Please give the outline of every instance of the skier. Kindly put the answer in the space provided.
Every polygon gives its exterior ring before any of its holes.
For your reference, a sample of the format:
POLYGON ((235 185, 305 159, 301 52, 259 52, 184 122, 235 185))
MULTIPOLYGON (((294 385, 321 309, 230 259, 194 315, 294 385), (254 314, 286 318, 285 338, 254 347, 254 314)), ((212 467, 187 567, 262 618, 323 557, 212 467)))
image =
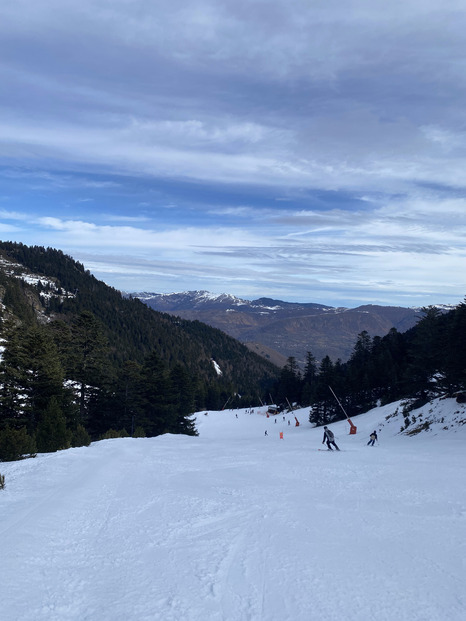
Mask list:
POLYGON ((333 445, 336 449, 338 451, 340 450, 338 446, 336 445, 333 432, 329 430, 327 426, 324 426, 324 434, 322 444, 327 443, 328 449, 329 450, 333 450, 330 445, 333 445))
POLYGON ((268 433, 266 429, 265 432, 265 436, 268 436, 268 433))
POLYGON ((374 430, 370 436, 370 439, 368 443, 367 442, 368 447, 369 445, 374 446, 376 439, 378 442, 378 439, 376 431, 374 430))

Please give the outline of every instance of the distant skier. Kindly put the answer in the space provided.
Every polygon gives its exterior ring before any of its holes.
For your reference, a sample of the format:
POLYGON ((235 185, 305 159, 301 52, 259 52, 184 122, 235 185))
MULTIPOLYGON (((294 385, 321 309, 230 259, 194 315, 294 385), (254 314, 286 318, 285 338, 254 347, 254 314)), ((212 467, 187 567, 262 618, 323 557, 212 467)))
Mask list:
POLYGON ((290 420, 288 420, 288 426, 290 426, 290 420))
POLYGON ((378 439, 376 431, 374 430, 370 436, 370 439, 368 443, 367 442, 368 447, 369 445, 374 446, 376 439, 378 442, 378 439))
POLYGON ((268 436, 268 433, 266 429, 265 432, 265 436, 268 436))
POLYGON ((322 444, 327 443, 328 449, 329 450, 333 450, 330 445, 333 445, 336 449, 338 451, 340 450, 338 446, 336 445, 334 436, 333 431, 329 430, 327 426, 324 426, 324 434, 322 444))

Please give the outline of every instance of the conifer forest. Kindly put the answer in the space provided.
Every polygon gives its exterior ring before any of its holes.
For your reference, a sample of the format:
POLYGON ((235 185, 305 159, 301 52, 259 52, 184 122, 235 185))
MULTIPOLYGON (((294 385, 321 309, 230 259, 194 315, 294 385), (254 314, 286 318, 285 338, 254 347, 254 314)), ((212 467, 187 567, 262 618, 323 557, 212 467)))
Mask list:
POLYGON ((322 424, 364 412, 377 404, 406 398, 406 412, 441 394, 462 396, 466 388, 466 302, 446 314, 433 307, 423 308, 423 318, 409 332, 401 333, 394 329, 381 338, 361 332, 348 362, 333 361, 327 356, 318 362, 313 356, 310 342, 305 369, 300 369, 292 357, 281 370, 224 333, 197 321, 189 321, 151 310, 137 299, 128 298, 91 275, 83 266, 59 250, 0 241, 1 358, 0 365, 0 460, 11 460, 27 455, 83 445, 102 438, 126 436, 153 436, 165 433, 197 434, 191 416, 194 411, 255 405, 273 402, 283 407, 310 406, 310 422, 322 424))
POLYGON ((153 311, 138 300, 125 298, 121 293, 93 277, 82 265, 58 250, 3 241, 0 245, 0 281, 2 358, 0 364, 0 460, 81 445, 100 438, 133 435, 155 436, 164 433, 196 434, 191 414, 203 408, 220 409, 226 401, 246 404, 258 402, 261 395, 269 392, 279 373, 276 367, 224 333, 199 322, 191 322, 153 311))

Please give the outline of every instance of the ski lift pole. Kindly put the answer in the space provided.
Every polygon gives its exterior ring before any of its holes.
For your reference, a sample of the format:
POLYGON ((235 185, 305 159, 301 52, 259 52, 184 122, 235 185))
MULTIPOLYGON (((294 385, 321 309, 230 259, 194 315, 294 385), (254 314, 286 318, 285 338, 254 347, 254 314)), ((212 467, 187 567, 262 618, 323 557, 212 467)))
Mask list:
POLYGON ((338 404, 342 410, 345 415, 348 421, 349 418, 344 408, 339 400, 337 396, 331 387, 332 386, 328 386, 338 404))
POLYGON ((222 408, 222 412, 223 411, 228 403, 231 399, 232 397, 230 396, 227 400, 222 408))
POLYGON ((293 411, 293 408, 290 403, 287 397, 285 397, 286 400, 288 404, 290 411, 293 411))
POLYGON ((332 394, 340 407, 345 415, 345 416, 347 420, 350 425, 350 435, 356 434, 357 430, 357 428, 352 422, 340 401, 335 393, 331 387, 332 386, 328 386, 332 394))

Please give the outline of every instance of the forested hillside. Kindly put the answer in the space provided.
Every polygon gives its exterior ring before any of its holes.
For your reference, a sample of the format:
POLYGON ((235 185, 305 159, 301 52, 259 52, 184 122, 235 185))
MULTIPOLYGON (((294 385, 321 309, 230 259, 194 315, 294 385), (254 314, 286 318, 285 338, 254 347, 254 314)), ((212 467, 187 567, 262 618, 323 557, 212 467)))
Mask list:
POLYGON ((0 369, 0 435, 0 460, 3 435, 20 434, 18 441, 35 441, 39 450, 53 450, 110 432, 155 435, 166 432, 196 433, 188 416, 201 408, 220 408, 227 401, 246 404, 255 403, 270 390, 271 381, 278 376, 278 369, 223 332, 196 321, 181 320, 152 310, 138 300, 124 298, 119 292, 93 277, 82 265, 59 250, 0 241, 0 298, 2 305, 1 335, 4 349, 0 369))
POLYGON ((405 400, 406 425, 410 425, 409 411, 440 395, 455 396, 459 399, 466 399, 466 309, 466 303, 462 303, 453 310, 445 314, 434 307, 423 308, 423 316, 415 327, 402 334, 393 328, 385 337, 370 337, 367 332, 360 333, 350 358, 347 362, 333 361, 327 355, 318 364, 311 351, 308 352, 304 373, 300 373, 295 360, 290 358, 281 373, 280 379, 275 387, 275 393, 278 401, 292 400, 311 407, 310 421, 321 424, 345 418, 344 410, 349 417, 367 411, 378 403, 384 404, 401 399, 405 400), (338 404, 329 387, 333 389, 339 398, 342 407, 338 404))

